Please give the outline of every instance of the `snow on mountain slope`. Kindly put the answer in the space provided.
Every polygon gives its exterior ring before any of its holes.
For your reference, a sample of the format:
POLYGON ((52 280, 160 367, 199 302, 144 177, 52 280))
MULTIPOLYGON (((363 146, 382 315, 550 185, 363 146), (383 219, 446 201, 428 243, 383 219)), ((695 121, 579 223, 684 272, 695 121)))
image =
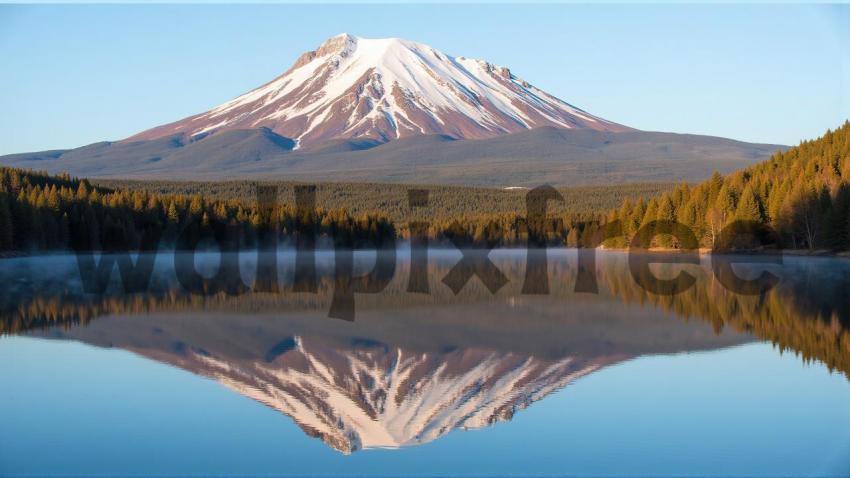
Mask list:
POLYGON ((520 354, 471 349, 433 353, 414 352, 385 346, 343 349, 333 348, 295 336, 285 353, 269 361, 243 360, 190 350, 186 355, 152 354, 149 350, 139 352, 209 377, 240 394, 258 401, 289 416, 309 435, 318 437, 333 448, 345 453, 371 448, 395 448, 427 443, 455 429, 472 429, 511 419, 515 412, 608 363, 623 360, 624 356, 601 358, 590 361, 576 356, 548 360, 520 354))
POLYGON ((632 129, 602 119, 570 105, 514 76, 508 69, 479 60, 449 56, 427 45, 396 38, 382 39, 367 39, 341 34, 326 41, 317 50, 304 53, 287 72, 269 83, 206 112, 140 133, 128 140, 152 139, 177 133, 196 135, 224 130, 266 127, 283 136, 294 139, 301 146, 320 143, 331 139, 370 138, 385 141, 418 134, 444 134, 457 138, 486 138, 546 125, 564 128, 586 128, 602 131, 620 132, 632 129))

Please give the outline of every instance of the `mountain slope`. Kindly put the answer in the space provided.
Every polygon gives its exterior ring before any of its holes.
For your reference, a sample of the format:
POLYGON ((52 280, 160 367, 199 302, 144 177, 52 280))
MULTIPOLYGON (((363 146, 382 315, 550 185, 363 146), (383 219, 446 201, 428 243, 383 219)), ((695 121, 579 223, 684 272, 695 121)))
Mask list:
POLYGON ((615 132, 630 131, 628 127, 602 119, 577 108, 533 86, 512 74, 509 69, 480 60, 449 56, 427 45, 397 38, 367 39, 341 34, 326 41, 316 50, 304 53, 287 72, 268 83, 206 112, 148 130, 131 137, 128 141, 148 140, 176 134, 195 135, 228 130, 266 127, 278 134, 293 139, 301 146, 318 144, 331 139, 369 138, 384 141, 417 135, 438 134, 467 139, 488 138, 542 126, 615 132))
POLYGON ((309 181, 348 181, 478 185, 483 186, 535 186, 545 183, 565 185, 668 181, 697 181, 709 176, 715 170, 727 173, 766 159, 783 146, 746 143, 717 137, 636 131, 616 133, 580 129, 540 128, 482 140, 455 140, 445 135, 423 135, 407 137, 383 144, 370 139, 336 140, 295 150, 293 141, 266 129, 222 131, 216 134, 191 138, 183 133, 147 141, 100 143, 72 150, 0 156, 0 164, 85 177, 184 179, 282 178, 309 181))

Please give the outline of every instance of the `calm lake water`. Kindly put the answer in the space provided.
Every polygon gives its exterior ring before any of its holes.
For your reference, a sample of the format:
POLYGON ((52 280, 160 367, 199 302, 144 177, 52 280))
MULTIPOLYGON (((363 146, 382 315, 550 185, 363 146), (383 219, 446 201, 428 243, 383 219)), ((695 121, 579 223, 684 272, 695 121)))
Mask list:
MULTIPOLYGON (((173 254, 158 254, 148 292, 126 294, 116 273, 102 294, 85 293, 75 256, 55 256, 0 260, 0 475, 409 476, 671 476, 850 476, 850 259, 784 257, 782 264, 740 264, 733 267, 740 277, 753 278, 765 269, 781 280, 775 288, 749 296, 728 291, 715 277, 706 257, 701 264, 655 265, 652 272, 665 279, 687 270, 697 281, 678 295, 654 295, 634 281, 625 252, 598 252, 595 265, 596 292, 575 292, 579 268, 575 249, 549 251, 549 294, 522 294, 525 265, 524 251, 495 251, 489 256, 508 282, 494 294, 474 277, 456 295, 443 281, 461 257, 456 251, 431 251, 427 274, 429 294, 407 292, 411 257, 401 250, 392 281, 378 294, 357 294, 354 321, 328 318, 334 289, 333 254, 318 252, 317 292, 293 292, 295 260, 291 251, 278 254, 279 292, 190 294, 175 276, 173 254)), ((258 256, 246 252, 239 257, 244 283, 253 284, 258 256)), ((205 277, 212 277, 220 261, 216 254, 199 254, 194 262, 205 277)), ((356 254, 357 274, 369 269, 374 254, 356 254)))

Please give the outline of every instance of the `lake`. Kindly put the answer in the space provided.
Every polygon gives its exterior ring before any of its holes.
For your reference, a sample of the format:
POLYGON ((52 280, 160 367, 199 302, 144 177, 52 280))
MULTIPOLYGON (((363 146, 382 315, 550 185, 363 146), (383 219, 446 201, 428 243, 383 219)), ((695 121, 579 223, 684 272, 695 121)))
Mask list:
MULTIPOLYGON (((127 294, 117 272, 96 292, 88 292, 74 255, 0 259, 0 392, 0 475, 11 476, 374 476, 850 476, 850 259, 784 256, 779 263, 758 263, 762 256, 728 258, 736 274, 748 281, 766 270, 777 280, 774 286, 740 294, 725 287, 706 256, 697 264, 655 264, 647 267, 662 280, 687 271, 694 283, 674 294, 652 292, 636 277, 626 252, 598 252, 589 270, 573 249, 549 250, 546 293, 523 293, 527 254, 521 250, 495 250, 488 256, 504 280, 494 293, 472 270, 453 270, 462 256, 457 251, 431 250, 426 270, 416 269, 406 249, 398 252, 391 277, 374 293, 355 293, 351 320, 329 317, 340 283, 334 275, 334 252, 316 252, 315 282, 305 287, 297 278, 294 252, 282 250, 277 257, 277 291, 251 291, 257 273, 258 255, 246 252, 236 257, 244 290, 215 289, 214 271, 227 260, 209 252, 187 259, 198 269, 202 293, 187 291, 172 252, 156 255, 148 289, 127 294), (472 275, 455 294, 452 274, 472 275), (411 274, 422 279, 411 293, 411 274)), ((357 252, 353 261, 354 275, 370 270, 375 254, 357 252)))

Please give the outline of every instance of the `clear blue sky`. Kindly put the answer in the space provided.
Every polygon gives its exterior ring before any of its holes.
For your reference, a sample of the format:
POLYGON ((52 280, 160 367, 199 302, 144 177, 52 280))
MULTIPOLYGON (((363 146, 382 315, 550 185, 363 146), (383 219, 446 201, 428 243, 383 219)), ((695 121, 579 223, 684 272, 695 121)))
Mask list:
POLYGON ((814 137, 850 118, 850 6, 736 5, 703 6, 697 5, 320 5, 117 5, 57 6, 0 6, 0 154, 78 146, 101 140, 120 139, 146 128, 208 109, 269 80, 286 70, 302 51, 313 49, 328 37, 344 31, 363 37, 399 36, 426 43, 453 55, 482 58, 510 67, 515 74, 569 102, 608 119, 642 129, 718 135, 750 141, 796 144, 799 140, 814 137))

